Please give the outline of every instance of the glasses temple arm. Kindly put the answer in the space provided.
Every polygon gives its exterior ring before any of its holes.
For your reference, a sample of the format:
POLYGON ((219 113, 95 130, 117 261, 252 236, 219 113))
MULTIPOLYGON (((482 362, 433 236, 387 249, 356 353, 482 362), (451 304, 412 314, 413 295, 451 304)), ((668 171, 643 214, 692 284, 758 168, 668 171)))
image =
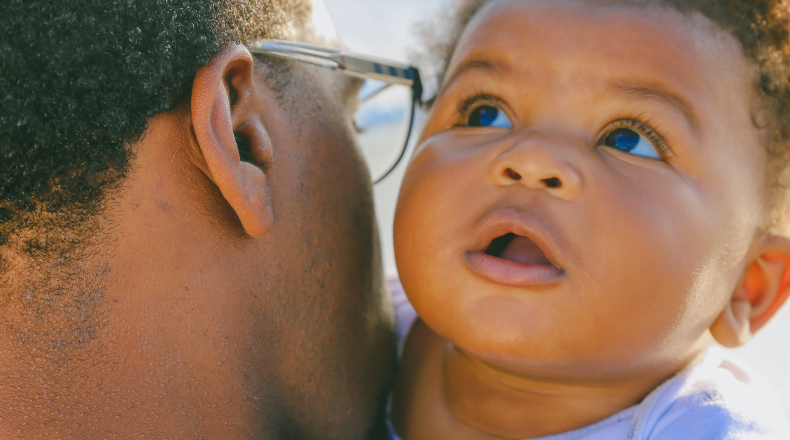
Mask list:
POLYGON ((270 55, 303 62, 331 69, 338 69, 349 75, 365 79, 374 79, 395 84, 401 84, 414 87, 419 81, 419 74, 416 68, 397 62, 325 47, 277 40, 262 40, 249 46, 251 52, 262 55, 270 55))

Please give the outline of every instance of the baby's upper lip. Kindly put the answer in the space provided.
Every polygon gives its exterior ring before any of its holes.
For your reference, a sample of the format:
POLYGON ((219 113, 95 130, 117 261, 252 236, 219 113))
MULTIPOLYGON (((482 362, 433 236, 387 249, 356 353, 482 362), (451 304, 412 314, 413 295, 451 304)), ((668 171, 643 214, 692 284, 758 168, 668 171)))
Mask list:
POLYGON ((510 233, 527 238, 533 241, 551 263, 558 268, 564 269, 562 265, 553 242, 547 233, 545 229, 535 217, 518 212, 512 209, 501 209, 493 212, 485 217, 478 228, 478 232, 473 251, 485 252, 494 239, 510 233))

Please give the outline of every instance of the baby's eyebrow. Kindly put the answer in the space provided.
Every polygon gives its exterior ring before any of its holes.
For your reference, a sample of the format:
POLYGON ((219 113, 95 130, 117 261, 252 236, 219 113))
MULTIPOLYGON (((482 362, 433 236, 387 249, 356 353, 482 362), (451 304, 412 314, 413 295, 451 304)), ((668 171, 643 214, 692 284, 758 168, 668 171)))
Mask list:
POLYGON ((658 100, 668 104, 684 115, 696 135, 699 136, 699 125, 698 120, 691 106, 685 98, 678 94, 658 84, 627 82, 622 83, 616 83, 609 86, 610 90, 618 94, 625 95, 630 98, 634 97, 638 98, 658 100))
POLYGON ((509 64, 500 61, 476 58, 471 59, 466 61, 457 68, 447 80, 442 88, 445 89, 451 85, 459 76, 471 70, 483 70, 499 76, 503 76, 513 69, 509 64))

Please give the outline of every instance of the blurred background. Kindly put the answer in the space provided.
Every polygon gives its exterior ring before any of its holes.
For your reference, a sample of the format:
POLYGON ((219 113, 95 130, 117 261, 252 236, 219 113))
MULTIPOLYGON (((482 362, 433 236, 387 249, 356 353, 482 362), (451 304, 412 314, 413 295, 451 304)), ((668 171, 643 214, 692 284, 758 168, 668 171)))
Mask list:
MULTIPOLYGON (((407 62, 410 49, 420 45, 414 23, 423 22, 439 15, 449 2, 445 0, 325 0, 327 8, 334 21, 341 39, 348 49, 363 53, 407 62)), ((790 303, 745 347, 735 350, 737 356, 745 360, 766 375, 779 392, 783 400, 785 413, 790 417, 790 303)), ((375 186, 376 208, 382 240, 385 266, 388 271, 395 271, 392 238, 393 219, 398 191, 406 163, 399 166, 388 178, 375 186)))

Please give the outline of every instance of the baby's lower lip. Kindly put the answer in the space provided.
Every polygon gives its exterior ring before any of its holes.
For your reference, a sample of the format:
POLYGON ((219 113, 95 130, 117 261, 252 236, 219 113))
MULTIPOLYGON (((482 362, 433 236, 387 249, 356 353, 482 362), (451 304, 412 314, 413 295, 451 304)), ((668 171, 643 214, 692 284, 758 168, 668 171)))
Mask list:
POLYGON ((466 255, 466 261, 473 271, 484 278, 494 283, 511 287, 527 287, 549 284, 559 280, 565 276, 565 271, 552 265, 534 264, 525 264, 488 255, 481 251, 468 251, 466 255))

